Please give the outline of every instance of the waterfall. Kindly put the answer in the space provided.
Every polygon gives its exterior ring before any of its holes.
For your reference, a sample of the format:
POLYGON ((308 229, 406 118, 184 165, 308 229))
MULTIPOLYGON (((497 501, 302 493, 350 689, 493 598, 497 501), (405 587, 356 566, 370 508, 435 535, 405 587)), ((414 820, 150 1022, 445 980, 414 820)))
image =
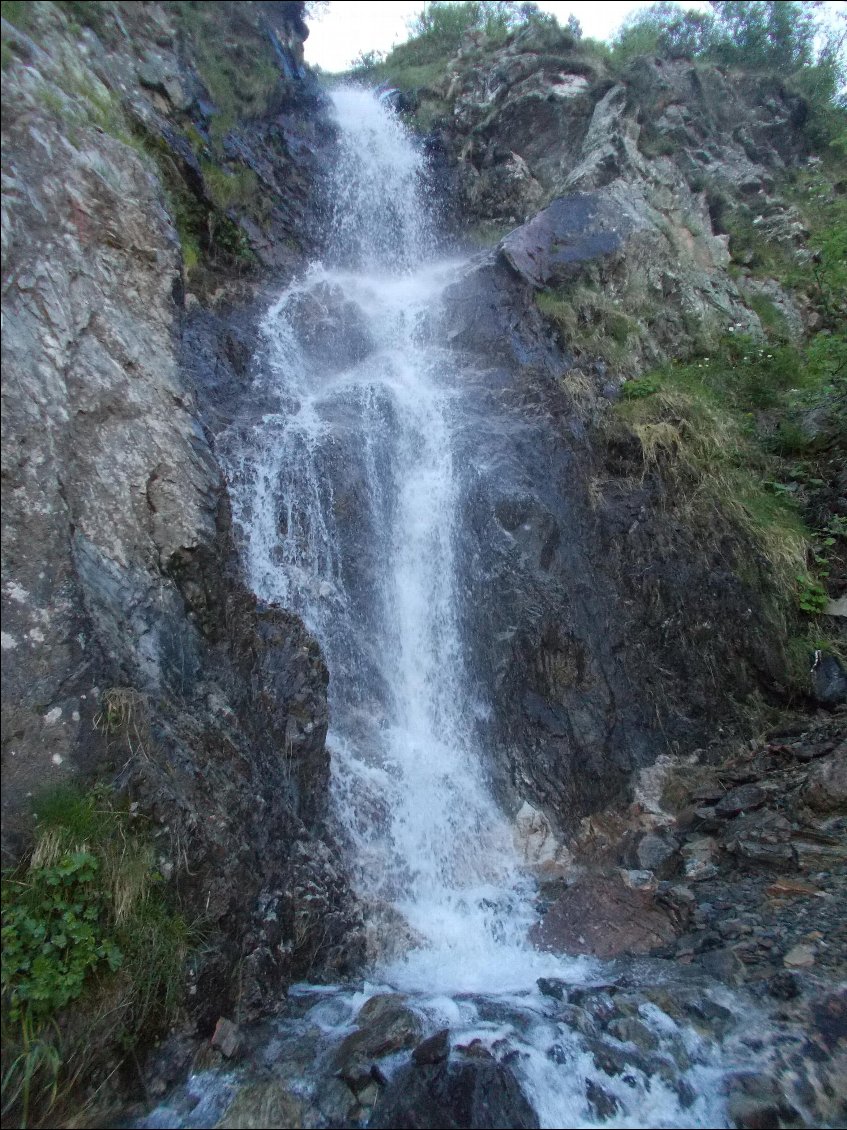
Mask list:
POLYGON ((461 420, 461 374, 438 333, 442 292, 462 268, 461 262, 438 259, 428 218, 426 169, 423 158, 391 110, 366 90, 341 89, 332 96, 340 136, 326 259, 283 293, 264 318, 263 376, 281 411, 266 416, 233 466, 235 515, 245 534, 249 581, 259 596, 297 610, 322 644, 329 668, 333 800, 359 893, 375 907, 390 905, 403 917, 416 944, 381 973, 397 983, 459 990, 503 985, 503 977, 532 982, 544 961, 522 941, 531 920, 531 884, 518 867, 511 827, 485 787, 484 757, 473 736, 483 697, 469 677, 460 626, 457 558, 462 480, 455 456, 455 431, 461 420))
MULTIPOLYGON (((604 1074, 583 1037, 557 1014, 536 986, 541 975, 577 984, 597 974, 596 963, 538 953, 526 939, 537 912, 534 884, 520 867, 510 821, 495 802, 486 784, 486 753, 476 737, 487 708, 485 687, 476 685, 461 622, 461 602, 485 595, 463 591, 462 501, 473 474, 456 455, 463 422, 463 373, 441 330, 444 294, 467 264, 439 256, 429 219, 426 161, 393 113, 370 91, 340 88, 331 95, 339 136, 325 255, 281 294, 264 316, 255 393, 265 410, 259 419, 232 429, 222 444, 249 583, 262 599, 297 611, 320 642, 330 671, 332 806, 351 874, 382 944, 368 976, 383 987, 404 992, 427 1024, 508 1052, 543 1125, 723 1126, 717 1051, 655 1009, 639 1013, 666 1053, 660 1070, 691 1061, 679 1089, 646 1066, 604 1074), (605 1096, 606 1115, 585 1105, 592 1088, 605 1096)), ((341 1040, 363 999, 359 990, 337 988, 338 996, 312 1010, 322 1032, 331 1013, 341 1040)))

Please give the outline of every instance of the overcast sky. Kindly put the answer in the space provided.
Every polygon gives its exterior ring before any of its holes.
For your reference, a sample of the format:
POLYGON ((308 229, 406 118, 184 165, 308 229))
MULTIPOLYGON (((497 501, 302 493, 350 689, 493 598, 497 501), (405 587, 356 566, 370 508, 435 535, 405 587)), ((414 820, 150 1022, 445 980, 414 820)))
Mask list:
MULTIPOLYGON (((408 20, 423 8, 422 0, 377 0, 373 2, 353 0, 331 0, 325 10, 309 20, 310 35, 305 45, 306 61, 329 72, 345 70, 362 51, 384 51, 408 38, 408 20)), ((577 17, 586 36, 605 40, 616 29, 627 14, 638 8, 649 6, 651 0, 635 3, 630 1, 604 0, 600 2, 552 2, 540 2, 538 7, 554 14, 563 25, 571 13, 577 17)), ((847 0, 838 0, 825 6, 830 9, 847 10, 847 0)), ((707 9, 708 3, 683 2, 682 7, 707 9)))

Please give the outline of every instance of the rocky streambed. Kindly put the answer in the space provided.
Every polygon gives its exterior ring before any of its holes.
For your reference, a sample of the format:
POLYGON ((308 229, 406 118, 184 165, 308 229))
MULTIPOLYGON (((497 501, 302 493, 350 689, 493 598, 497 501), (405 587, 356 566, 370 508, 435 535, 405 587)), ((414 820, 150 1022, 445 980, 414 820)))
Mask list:
POLYGON ((149 1091, 167 1096, 151 1111, 134 1111, 133 1126, 307 1127, 552 1126, 565 1115, 572 1126, 616 1125, 777 1127, 841 1125, 847 1110, 844 874, 847 861, 845 713, 794 719, 743 748, 715 743, 693 766, 667 763, 645 773, 634 803, 584 820, 564 874, 541 885, 537 946, 561 956, 560 976, 540 976, 532 987, 496 995, 403 993, 366 981, 333 986, 293 986, 274 1020, 240 1028, 222 1017, 210 1044, 176 1037, 160 1049, 151 1065, 149 1091))

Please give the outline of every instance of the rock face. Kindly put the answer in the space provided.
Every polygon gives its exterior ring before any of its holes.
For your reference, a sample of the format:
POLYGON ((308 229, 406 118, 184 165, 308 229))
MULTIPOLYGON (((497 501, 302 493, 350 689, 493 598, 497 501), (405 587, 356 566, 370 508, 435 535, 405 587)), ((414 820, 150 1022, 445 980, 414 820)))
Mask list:
POLYGON ((31 795, 76 773, 112 778, 152 821, 161 869, 180 888, 187 911, 213 923, 210 951, 194 988, 199 1021, 210 1029, 238 995, 243 1016, 261 1010, 290 978, 340 970, 356 959, 359 916, 333 853, 319 838, 329 767, 325 745, 327 672, 316 645, 295 616, 258 605, 237 577, 225 492, 180 352, 185 276, 172 206, 153 164, 133 141, 127 122, 143 119, 161 128, 195 104, 196 74, 179 54, 171 13, 161 6, 103 5, 105 24, 84 30, 79 47, 58 7, 43 5, 28 33, 3 25, 12 56, 4 71, 3 307, 4 311, 3 454, 3 771, 4 849, 13 860, 25 845, 31 795), (129 91, 115 84, 108 58, 138 60, 138 86, 129 91))

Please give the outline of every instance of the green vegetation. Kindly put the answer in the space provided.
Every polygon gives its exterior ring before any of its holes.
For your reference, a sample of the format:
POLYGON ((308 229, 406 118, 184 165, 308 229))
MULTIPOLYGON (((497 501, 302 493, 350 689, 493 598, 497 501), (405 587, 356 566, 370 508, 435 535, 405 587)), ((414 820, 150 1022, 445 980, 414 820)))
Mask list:
POLYGON ((831 428, 822 436, 795 423, 814 406, 828 406, 847 391, 847 383, 820 361, 813 348, 802 350, 786 344, 760 344, 740 334, 725 337, 712 355, 668 366, 626 384, 610 426, 628 430, 640 443, 645 473, 656 466, 678 499, 709 503, 731 518, 758 545, 773 568, 781 598, 808 613, 820 613, 827 601, 824 583, 829 573, 828 555, 844 537, 837 523, 817 536, 803 522, 801 508, 810 491, 825 484, 809 472, 820 447, 831 443, 831 428), (788 466, 785 457, 803 454, 810 463, 788 466))
POLYGON ((190 41, 197 70, 216 108, 210 127, 213 142, 219 149, 223 139, 238 120, 258 116, 267 110, 280 79, 279 67, 268 39, 246 16, 235 11, 231 13, 237 35, 224 35, 216 5, 187 2, 171 4, 171 8, 180 24, 183 36, 190 41))
POLYGON ((477 34, 480 51, 492 49, 504 43, 510 34, 521 27, 531 25, 548 36, 551 47, 573 46, 578 34, 578 23, 573 21, 567 30, 560 28, 554 17, 543 12, 532 2, 517 3, 512 0, 465 0, 461 2, 436 1, 427 5, 410 23, 410 38, 386 55, 373 51, 362 53, 347 76, 371 83, 387 83, 402 90, 417 90, 421 98, 421 105, 414 115, 419 129, 430 128, 432 121, 449 107, 437 91, 449 61, 472 34, 477 34))
POLYGON ((677 4, 663 1, 634 12, 626 19, 613 39, 613 58, 624 62, 638 55, 658 55, 670 58, 704 58, 711 61, 788 75, 815 62, 837 64, 829 44, 816 54, 815 39, 818 29, 813 5, 792 0, 721 0, 711 4, 712 12, 681 9, 677 4))
MULTIPOLYGON (((142 821, 102 786, 87 792, 66 785, 37 800, 35 840, 30 856, 15 870, 2 875, 2 942, 3 1113, 25 1126, 45 1119, 73 1094, 90 1101, 105 1058, 121 1059, 172 1021, 180 999, 184 966, 193 935, 184 919, 170 907, 163 891, 148 831, 142 821)), ((115 715, 115 726, 126 726, 128 718, 115 715)))
POLYGON ((672 59, 696 59, 784 77, 806 98, 808 110, 807 132, 812 143, 847 156, 847 108, 845 50, 847 26, 837 28, 821 23, 815 4, 796 0, 715 0, 709 13, 686 9, 663 1, 629 15, 613 39, 610 60, 614 66, 624 66, 637 56, 656 55, 672 59))
POLYGON ((602 289, 581 284, 568 291, 547 291, 536 294, 536 305, 558 332, 563 345, 603 360, 625 372, 628 366, 634 364, 635 348, 641 330, 636 320, 618 309, 613 295, 604 293, 602 289))
POLYGON ((31 30, 36 12, 36 5, 28 0, 0 0, 0 16, 21 31, 27 33, 31 30))

